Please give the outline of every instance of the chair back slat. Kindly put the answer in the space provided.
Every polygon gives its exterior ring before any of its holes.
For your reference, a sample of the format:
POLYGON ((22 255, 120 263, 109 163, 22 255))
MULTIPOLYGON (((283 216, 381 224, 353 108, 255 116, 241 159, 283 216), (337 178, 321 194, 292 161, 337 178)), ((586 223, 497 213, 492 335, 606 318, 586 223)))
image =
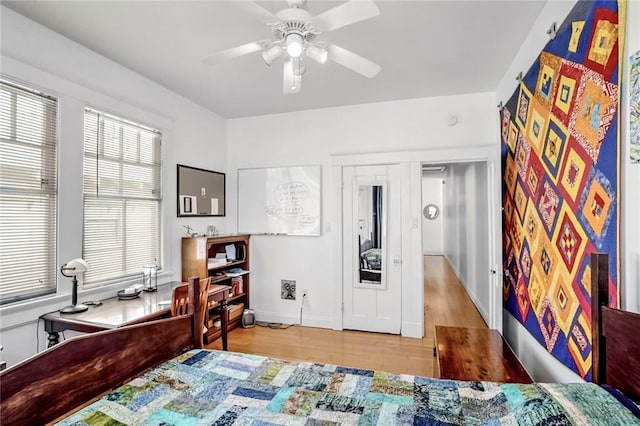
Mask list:
MULTIPOLYGON (((206 316, 208 304, 208 294, 210 286, 211 278, 209 277, 199 281, 200 283, 199 304, 201 311, 198 316, 196 312, 195 318, 200 317, 202 326, 200 333, 196 333, 194 337, 196 340, 196 347, 202 348, 204 344, 203 334, 205 331, 206 316)), ((171 308, 171 316, 178 316, 190 314, 189 309, 189 284, 184 284, 173 289, 171 308)))

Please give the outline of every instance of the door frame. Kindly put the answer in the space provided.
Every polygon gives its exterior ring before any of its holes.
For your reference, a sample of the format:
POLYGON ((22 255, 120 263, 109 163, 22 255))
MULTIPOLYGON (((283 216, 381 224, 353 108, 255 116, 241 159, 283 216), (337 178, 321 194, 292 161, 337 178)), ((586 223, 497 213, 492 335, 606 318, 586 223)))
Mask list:
POLYGON ((502 246, 501 237, 501 180, 500 145, 492 144, 456 148, 331 155, 331 196, 332 200, 331 219, 325 229, 333 234, 332 243, 333 283, 332 287, 333 299, 333 329, 343 330, 342 308, 343 304, 343 260, 342 187, 343 183, 342 168, 348 166, 399 164, 401 169, 402 230, 401 241, 403 257, 402 268, 402 293, 401 336, 422 338, 424 334, 424 279, 422 245, 421 200, 422 163, 452 163, 485 162, 489 165, 487 169, 489 214, 489 234, 494 237, 489 239, 487 248, 491 254, 491 264, 498 268, 489 289, 492 304, 488 326, 502 332, 502 324, 501 257, 502 246))

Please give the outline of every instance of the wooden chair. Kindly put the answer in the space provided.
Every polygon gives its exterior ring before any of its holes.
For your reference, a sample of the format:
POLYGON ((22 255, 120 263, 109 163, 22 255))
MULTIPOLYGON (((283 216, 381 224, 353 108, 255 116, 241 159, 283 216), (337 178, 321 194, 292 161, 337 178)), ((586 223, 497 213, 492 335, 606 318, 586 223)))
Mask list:
MULTIPOLYGON (((201 280, 196 277, 192 277, 188 280, 198 280, 200 285, 195 287, 200 289, 198 297, 200 301, 200 312, 195 314, 197 321, 195 324, 202 324, 202 329, 194 333, 194 335, 197 340, 197 348, 204 348, 204 341, 203 336, 206 331, 205 323, 208 304, 208 295, 211 278, 201 279, 201 280)), ((189 309, 189 284, 184 284, 173 289, 171 307, 171 316, 178 316, 190 314, 189 309)))

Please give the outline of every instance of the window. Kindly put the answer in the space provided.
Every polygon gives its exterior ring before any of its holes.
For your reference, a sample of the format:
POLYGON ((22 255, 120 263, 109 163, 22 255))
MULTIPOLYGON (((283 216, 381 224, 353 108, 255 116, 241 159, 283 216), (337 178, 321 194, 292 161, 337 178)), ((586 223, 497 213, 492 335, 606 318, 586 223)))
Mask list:
POLYGON ((149 264, 160 264, 161 146, 161 136, 160 132, 126 120, 91 109, 86 109, 84 125, 84 216, 83 257, 89 265, 89 271, 85 275, 85 288, 94 286, 104 281, 142 274, 143 266, 149 264))
POLYGON ((56 178, 57 110, 57 99, 0 78, 0 305, 56 292, 56 228, 57 186, 56 178))

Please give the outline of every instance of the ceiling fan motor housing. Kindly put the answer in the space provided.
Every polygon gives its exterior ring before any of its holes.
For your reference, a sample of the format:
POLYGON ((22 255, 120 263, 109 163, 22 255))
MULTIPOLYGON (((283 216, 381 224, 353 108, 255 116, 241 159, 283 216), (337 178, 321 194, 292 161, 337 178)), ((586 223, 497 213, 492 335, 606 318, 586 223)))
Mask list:
POLYGON ((282 21, 272 25, 272 31, 276 40, 286 40, 286 37, 291 34, 299 34, 305 41, 310 42, 321 32, 312 25, 312 17, 310 13, 304 9, 293 7, 294 8, 285 9, 277 13, 276 16, 282 21))

